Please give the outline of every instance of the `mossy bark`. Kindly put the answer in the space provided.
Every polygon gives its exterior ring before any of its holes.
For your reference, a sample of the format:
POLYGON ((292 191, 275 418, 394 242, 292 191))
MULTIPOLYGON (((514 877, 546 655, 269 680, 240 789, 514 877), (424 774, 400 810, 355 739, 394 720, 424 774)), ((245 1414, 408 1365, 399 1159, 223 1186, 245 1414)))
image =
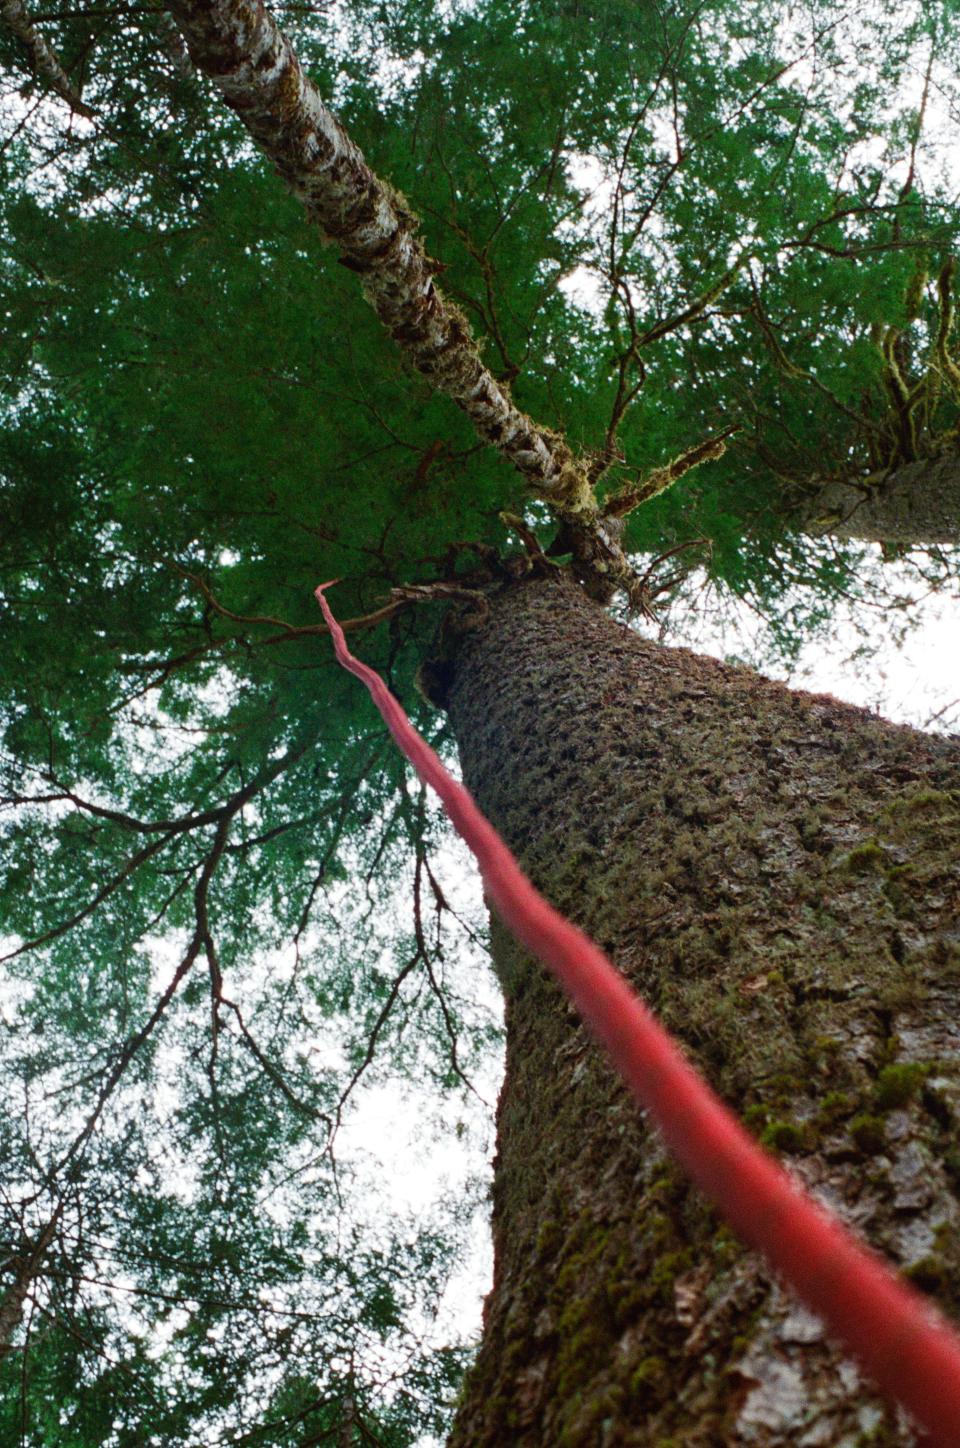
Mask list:
POLYGON ((932 459, 925 459, 901 466, 885 478, 862 484, 838 482, 825 484, 806 507, 804 527, 808 531, 848 539, 903 546, 940 545, 960 545, 960 454, 951 453, 932 459))
MULTIPOLYGON (((960 1154, 956 1148, 960 1095, 960 851, 960 748, 822 697, 796 693, 747 671, 644 641, 562 579, 515 583, 493 599, 488 622, 455 640, 447 700, 468 786, 544 893, 609 951, 724 1096, 823 1199, 955 1313, 960 1305, 960 1154)), ((912 1444, 911 1428, 871 1392, 821 1329, 735 1240, 673 1165, 550 980, 494 923, 494 957, 507 1002, 507 1075, 499 1110, 493 1210, 495 1274, 478 1361, 465 1386, 451 1448, 515 1445, 912 1444)))

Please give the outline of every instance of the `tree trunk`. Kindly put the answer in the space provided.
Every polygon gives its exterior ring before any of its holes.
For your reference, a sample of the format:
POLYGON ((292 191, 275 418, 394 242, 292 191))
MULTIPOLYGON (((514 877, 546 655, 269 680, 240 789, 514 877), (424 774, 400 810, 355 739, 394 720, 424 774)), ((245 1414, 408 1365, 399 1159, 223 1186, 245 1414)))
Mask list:
POLYGON ((806 507, 804 530, 849 539, 908 546, 931 544, 960 546, 960 455, 952 453, 903 465, 885 479, 863 484, 832 482, 825 484, 806 507))
MULTIPOLYGON (((455 638, 446 696, 468 786, 546 896, 606 948, 729 1101, 843 1217, 955 1311, 960 1283, 960 1156, 954 1143, 960 1096, 959 800, 960 748, 823 697, 791 692, 748 671, 650 643, 611 619, 567 582, 533 578, 501 592, 484 627, 455 638)), ((494 958, 507 1000, 507 1076, 499 1108, 493 1215, 495 1274, 478 1362, 467 1381, 451 1448, 512 1445, 850 1444, 915 1442, 908 1424, 873 1395, 809 1313, 789 1298, 681 1177, 553 985, 494 921, 494 958)))
POLYGON ((13 1351, 12 1339, 22 1319, 24 1304, 33 1282, 40 1273, 45 1257, 54 1237, 62 1208, 61 1203, 43 1228, 32 1248, 27 1247, 12 1260, 11 1265, 14 1271, 14 1277, 0 1301, 0 1359, 13 1351))

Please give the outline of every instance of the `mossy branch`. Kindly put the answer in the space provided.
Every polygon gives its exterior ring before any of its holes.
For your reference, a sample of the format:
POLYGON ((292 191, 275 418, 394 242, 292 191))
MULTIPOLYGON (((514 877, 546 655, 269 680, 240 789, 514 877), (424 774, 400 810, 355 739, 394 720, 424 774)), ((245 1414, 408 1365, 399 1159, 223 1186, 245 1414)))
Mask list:
POLYGON ((950 256, 941 269, 937 281, 939 306, 938 328, 934 346, 934 355, 940 376, 947 380, 955 396, 960 399, 960 368, 949 352, 949 341, 955 321, 955 307, 953 297, 953 282, 956 266, 956 257, 950 256))
MULTIPOLYGON (((955 429, 933 435, 931 428, 945 382, 954 400, 960 400, 960 367, 951 353, 949 344, 955 321, 953 287, 956 259, 950 255, 939 271, 937 280, 938 312, 935 335, 926 366, 921 375, 912 382, 906 372, 907 359, 905 334, 900 328, 875 325, 870 334, 883 356, 883 381, 893 404, 883 422, 886 444, 879 461, 885 470, 941 452, 955 441, 955 429)), ((928 276, 925 266, 914 272, 905 295, 905 310, 909 319, 914 320, 919 316, 922 297, 928 276)))
POLYGON ((744 249, 738 255, 735 261, 723 274, 720 278, 685 308, 674 316, 657 323, 637 339, 636 348, 642 347, 676 330, 681 326, 701 315, 734 281, 742 268, 754 253, 749 249, 744 249))
POLYGON ((920 316, 925 295, 925 291, 929 277, 929 272, 926 260, 921 257, 918 261, 905 293, 905 314, 909 323, 915 320, 920 316))
POLYGON ((740 424, 734 424, 683 453, 665 466, 653 470, 634 485, 611 496, 602 506, 602 515, 606 518, 622 518, 638 507, 666 491, 681 477, 692 469, 722 456, 726 450, 727 440, 740 430, 740 424))
POLYGON ((590 524, 598 515, 585 460, 578 460, 565 440, 515 407, 506 385, 498 381, 485 365, 465 314, 444 295, 434 279, 444 267, 426 253, 413 210, 396 189, 374 173, 357 145, 326 106, 287 38, 267 9, 254 0, 171 0, 170 9, 185 39, 194 66, 210 78, 326 240, 336 246, 341 264, 356 273, 378 319, 413 367, 465 412, 480 438, 498 450, 517 469, 530 493, 547 502, 558 517, 590 524))

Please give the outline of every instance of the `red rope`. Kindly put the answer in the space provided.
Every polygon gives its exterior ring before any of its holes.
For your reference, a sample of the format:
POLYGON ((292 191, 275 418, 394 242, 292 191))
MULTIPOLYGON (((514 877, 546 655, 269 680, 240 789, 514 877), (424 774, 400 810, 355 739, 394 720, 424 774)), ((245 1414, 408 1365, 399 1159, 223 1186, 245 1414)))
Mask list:
POLYGON ((514 857, 467 792, 447 771, 375 671, 353 657, 323 595, 326 583, 315 590, 340 663, 364 682, 396 741, 423 781, 434 788, 453 824, 476 857, 487 893, 502 920, 522 943, 552 971, 610 1055, 641 1106, 650 1113, 675 1156, 747 1244, 757 1249, 846 1345, 885 1394, 901 1403, 941 1448, 960 1446, 960 1336, 919 1293, 896 1278, 884 1262, 811 1198, 787 1172, 757 1144, 684 1058, 679 1048, 600 949, 549 905, 523 874, 514 857))

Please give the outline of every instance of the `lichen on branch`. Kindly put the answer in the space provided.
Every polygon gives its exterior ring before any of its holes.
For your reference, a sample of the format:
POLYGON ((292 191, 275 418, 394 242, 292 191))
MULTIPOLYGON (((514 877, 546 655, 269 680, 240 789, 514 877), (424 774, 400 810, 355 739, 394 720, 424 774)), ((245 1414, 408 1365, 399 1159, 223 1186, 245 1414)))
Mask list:
MULTIPOLYGON (((602 514, 596 494, 594 458, 576 454, 563 436, 534 421, 514 404, 507 383, 497 380, 484 364, 465 315, 442 294, 434 279, 441 266, 427 254, 418 233, 418 221, 405 199, 371 170, 361 151, 329 109, 304 71, 291 43, 260 0, 171 0, 170 10, 185 39, 195 67, 211 79, 327 241, 338 247, 340 262, 356 274, 380 321, 414 367, 467 414, 480 438, 497 449, 519 472, 530 495, 547 503, 573 553, 575 570, 594 598, 610 597, 621 589, 634 604, 642 591, 616 530, 602 514)), ((681 471, 719 454, 713 440, 683 455, 681 471)), ((734 273, 736 267, 676 321, 697 314, 734 273)), ((679 473, 675 462, 667 470, 671 482, 679 473)))
POLYGON ((590 522, 598 510, 585 465, 578 463, 566 442, 515 407, 508 390, 484 365, 464 314, 443 295, 433 279, 440 265, 428 256, 417 233, 418 222, 403 197, 373 173, 360 150, 322 100, 314 83, 306 76, 291 43, 262 4, 252 0, 173 0, 170 9, 186 40, 195 67, 210 77, 327 240, 339 247, 341 263, 359 274, 363 289, 385 328, 414 366, 468 415, 480 437, 503 453, 520 472, 530 492, 549 503, 558 516, 590 522))
POLYGON ((29 56, 32 67, 37 77, 46 82, 54 92, 67 102, 72 111, 90 119, 93 115, 92 110, 82 100, 78 90, 71 81, 56 54, 34 23, 21 0, 0 0, 0 14, 8 27, 17 37, 29 56))

